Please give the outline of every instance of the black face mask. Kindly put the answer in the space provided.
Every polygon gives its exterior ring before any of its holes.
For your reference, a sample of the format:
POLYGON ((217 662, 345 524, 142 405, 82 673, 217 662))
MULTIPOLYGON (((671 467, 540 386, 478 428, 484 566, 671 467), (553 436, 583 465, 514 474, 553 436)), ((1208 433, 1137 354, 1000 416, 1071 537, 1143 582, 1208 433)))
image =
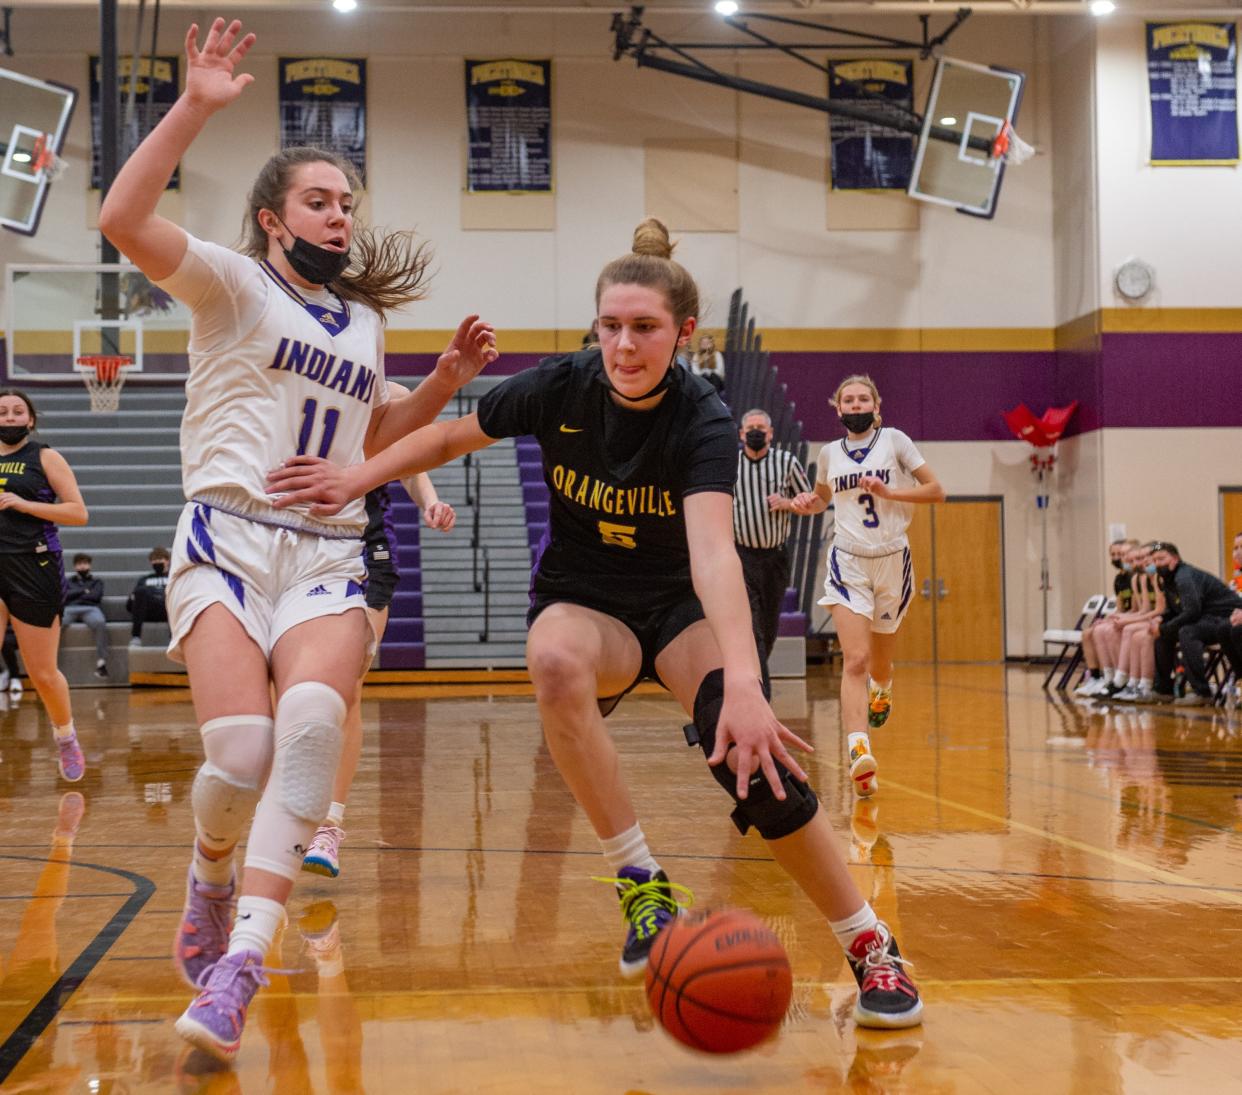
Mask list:
POLYGON ((19 444, 27 438, 31 428, 27 425, 0 426, 0 443, 7 445, 19 444))
POLYGON ((166 570, 166 564, 162 562, 152 563, 152 569, 156 575, 163 575, 166 570))
POLYGON ((866 432, 873 426, 875 417, 874 412, 858 412, 840 415, 840 419, 849 432, 856 434, 862 434, 866 432))
POLYGON ((1117 558, 1111 560, 1113 567, 1119 571, 1124 569, 1124 560, 1117 558))
POLYGON ((91 571, 88 569, 84 570, 80 570, 76 571, 79 577, 84 581, 89 580, 91 576, 91 571))
POLYGON ((745 444, 747 448, 755 452, 763 451, 767 444, 767 440, 766 431, 762 429, 751 429, 746 431, 745 438, 745 444))
POLYGON ((617 390, 612 384, 607 375, 606 370, 601 370, 600 379, 606 388, 626 402, 635 403, 641 402, 668 389, 673 382, 674 364, 678 351, 675 347, 673 356, 670 360, 669 367, 659 382, 649 390, 641 395, 632 397, 617 390))
MULTIPOLYGON (((317 246, 294 234, 294 241, 291 248, 282 250, 292 269, 300 276, 310 282, 321 285, 326 285, 339 278, 348 266, 350 259, 349 251, 339 252, 317 246)), ((278 217, 282 225, 292 234, 292 230, 278 217)))
POLYGON ((1157 566, 1157 573, 1160 578, 1166 580, 1172 576, 1174 568, 1166 566, 1157 566))

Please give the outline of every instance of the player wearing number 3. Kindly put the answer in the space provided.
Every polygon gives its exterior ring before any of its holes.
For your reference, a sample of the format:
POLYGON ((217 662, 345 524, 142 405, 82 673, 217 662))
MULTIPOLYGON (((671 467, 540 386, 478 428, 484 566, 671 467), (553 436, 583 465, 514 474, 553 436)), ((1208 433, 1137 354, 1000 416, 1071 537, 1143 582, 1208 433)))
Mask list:
POLYGON ((431 377, 407 397, 390 398, 383 369, 383 317, 386 310, 421 297, 428 258, 409 233, 378 234, 354 224, 355 179, 350 165, 319 149, 288 149, 269 159, 250 190, 243 254, 196 239, 155 211, 173 169, 209 119, 239 97, 254 77, 233 72, 255 40, 217 18, 199 51, 196 25, 188 32, 186 92, 124 165, 101 210, 100 228, 145 274, 192 309, 186 408, 180 432, 186 507, 177 530, 167 597, 172 655, 185 661, 207 757, 191 789, 197 836, 173 958, 181 975, 202 992, 176 1024, 180 1035, 223 1060, 237 1053, 249 1000, 265 979, 262 963, 315 829, 328 811, 346 710, 373 639, 364 597, 363 504, 356 501, 331 517, 315 517, 306 505, 277 510, 267 492, 266 470, 296 451, 353 464, 435 417, 451 396, 496 355, 491 328, 472 316, 464 320, 431 377), (234 848, 254 813, 240 886, 233 868, 234 848))
POLYGON ((883 726, 891 710, 892 661, 897 631, 910 603, 915 582, 906 532, 914 504, 944 501, 944 490, 906 433, 881 425, 879 393, 870 377, 855 375, 841 382, 832 400, 847 432, 845 439, 825 446, 820 454, 815 494, 824 502, 835 499, 834 539, 828 554, 824 596, 818 603, 829 606, 843 655, 840 705, 853 785, 859 796, 868 797, 877 789, 876 764, 866 729, 883 726))

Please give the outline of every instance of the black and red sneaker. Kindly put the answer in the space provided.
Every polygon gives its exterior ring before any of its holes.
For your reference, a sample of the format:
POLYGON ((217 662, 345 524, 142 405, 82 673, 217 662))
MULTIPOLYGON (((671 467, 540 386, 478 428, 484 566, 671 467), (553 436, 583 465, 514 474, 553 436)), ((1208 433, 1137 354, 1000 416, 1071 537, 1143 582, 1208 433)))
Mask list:
POLYGON ((878 922, 876 928, 863 933, 855 939, 848 952, 849 961, 859 986, 859 994, 855 1009, 855 1020, 861 1027, 891 1029, 911 1027, 921 1023, 922 1005, 918 990, 903 967, 908 964, 902 957, 889 929, 883 922, 878 922))

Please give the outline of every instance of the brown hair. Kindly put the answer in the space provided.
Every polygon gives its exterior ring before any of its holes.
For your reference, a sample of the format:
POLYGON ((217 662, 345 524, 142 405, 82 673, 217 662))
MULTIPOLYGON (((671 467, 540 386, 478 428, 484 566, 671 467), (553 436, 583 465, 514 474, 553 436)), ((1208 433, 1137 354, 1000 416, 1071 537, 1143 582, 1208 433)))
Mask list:
POLYGON ((162 560, 166 561, 170 559, 170 552, 166 547, 160 546, 156 546, 150 552, 148 556, 149 561, 162 560))
MULTIPOLYGON (((332 285, 333 291, 343 299, 363 302, 383 315, 389 310, 424 297, 431 256, 427 243, 416 244, 413 231, 383 232, 355 223, 349 268, 332 285)), ((357 191, 361 186, 353 165, 330 151, 309 146, 296 146, 283 150, 270 158, 259 173, 250 191, 240 250, 251 258, 262 261, 268 254, 268 237, 257 216, 264 209, 282 214, 295 169, 303 164, 321 162, 331 164, 343 173, 351 189, 357 191)))
POLYGON ((838 384, 831 401, 834 406, 839 408, 841 396, 845 387, 851 384, 862 384, 870 390, 876 406, 875 417, 875 425, 879 426, 883 422, 879 411, 881 400, 876 384, 868 374, 855 374, 847 377, 838 384))
POLYGON ((613 285, 637 285, 657 290, 662 294, 678 328, 690 317, 698 317, 700 304, 697 285, 687 270, 671 258, 675 246, 670 240, 667 227, 655 217, 647 217, 635 228, 631 253, 609 262, 602 271, 597 281, 595 299, 597 311, 603 291, 613 285))
POLYGON ((20 390, 12 388, 2 388, 0 391, 0 397, 13 396, 20 398, 24 403, 27 409, 30 421, 30 426, 33 431, 37 427, 37 413, 33 403, 28 395, 24 392, 20 390))

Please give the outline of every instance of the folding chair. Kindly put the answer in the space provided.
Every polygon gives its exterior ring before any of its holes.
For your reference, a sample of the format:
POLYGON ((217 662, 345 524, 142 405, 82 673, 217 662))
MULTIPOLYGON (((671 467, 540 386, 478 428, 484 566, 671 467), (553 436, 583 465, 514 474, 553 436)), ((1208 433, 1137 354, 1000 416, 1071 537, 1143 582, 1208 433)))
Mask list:
POLYGON ((1070 679, 1082 660, 1082 630, 1085 625, 1103 616, 1107 603, 1104 595, 1096 594, 1087 599, 1074 627, 1067 629, 1047 629, 1043 634, 1044 645, 1061 644, 1055 661, 1044 679, 1042 687, 1046 690, 1062 665, 1068 662, 1056 686, 1059 691, 1064 691, 1070 679))

